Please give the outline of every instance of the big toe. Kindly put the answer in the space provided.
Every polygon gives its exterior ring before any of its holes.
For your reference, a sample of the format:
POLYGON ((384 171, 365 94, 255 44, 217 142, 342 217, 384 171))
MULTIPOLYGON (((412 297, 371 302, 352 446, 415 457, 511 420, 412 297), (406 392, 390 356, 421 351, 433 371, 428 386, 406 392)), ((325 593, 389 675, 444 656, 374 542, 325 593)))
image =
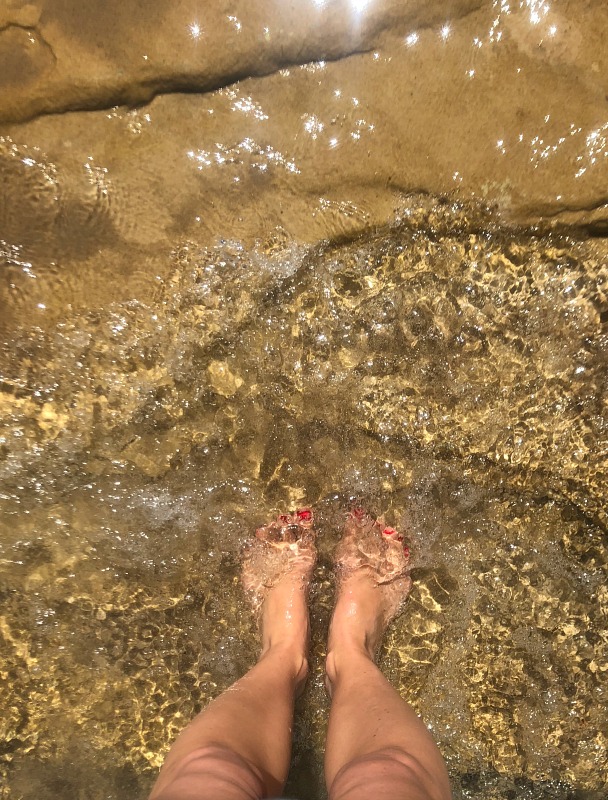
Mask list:
POLYGON ((350 573, 358 568, 366 567, 371 569, 377 583, 386 583, 408 573, 409 561, 409 549, 404 542, 404 536, 395 529, 384 524, 382 517, 375 519, 362 509, 355 509, 349 513, 345 523, 343 536, 336 553, 336 567, 341 574, 350 573))
POLYGON ((275 543, 292 543, 302 540, 307 543, 314 537, 313 528, 313 515, 311 509, 302 509, 286 514, 280 514, 272 521, 268 525, 260 527, 256 531, 256 538, 260 540, 275 543))
POLYGON ((309 582, 316 558, 315 537, 312 514, 307 508, 293 513, 280 515, 268 524, 257 529, 255 538, 243 547, 242 583, 246 591, 250 594, 255 608, 259 607, 267 591, 274 586, 285 576, 309 582))

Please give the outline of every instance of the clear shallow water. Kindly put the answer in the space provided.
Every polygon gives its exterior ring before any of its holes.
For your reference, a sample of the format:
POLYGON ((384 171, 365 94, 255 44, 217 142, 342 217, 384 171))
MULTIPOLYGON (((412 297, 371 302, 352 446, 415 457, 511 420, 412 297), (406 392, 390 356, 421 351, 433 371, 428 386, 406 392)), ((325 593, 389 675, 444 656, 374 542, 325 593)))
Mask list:
MULTIPOLYGON (((305 248, 279 236, 251 250, 231 241, 206 250, 186 241, 176 248, 153 302, 130 301, 70 314, 49 327, 25 327, 5 347, 2 392, 2 643, 6 797, 143 796, 173 736, 196 711, 244 671, 256 654, 257 638, 238 584, 238 553, 248 534, 273 510, 307 502, 318 508, 321 555, 313 589, 314 674, 301 702, 290 791, 304 798, 320 796, 323 735, 328 707, 322 686, 324 636, 332 602, 331 553, 345 509, 356 497, 410 532, 414 555, 414 591, 387 639, 382 665, 401 692, 425 715, 448 761, 458 797, 600 797, 605 783, 606 638, 605 427, 605 246, 602 240, 502 229, 482 210, 412 196, 391 226, 348 243, 305 248)), ((47 305, 62 303, 59 294, 48 292, 47 305)))
POLYGON ((298 709, 289 797, 322 798, 322 752, 328 705, 322 683, 324 640, 333 600, 331 556, 346 509, 355 499, 407 530, 412 541, 414 588, 404 613, 392 626, 381 661, 391 680, 425 717, 445 754, 458 800, 597 800, 606 794, 606 629, 607 290, 605 60, 606 10, 602 4, 496 3, 356 4, 357 15, 317 3, 315 14, 294 5, 278 23, 275 6, 235 4, 235 13, 199 20, 195 3, 148 4, 145 21, 126 3, 98 15, 60 0, 0 9, 0 701, 0 794, 4 799, 145 797, 170 742, 191 716, 245 671, 258 653, 257 636, 239 587, 239 551, 251 531, 274 511, 309 503, 318 511, 320 557, 313 588, 313 674, 298 709), (139 109, 116 108, 114 103, 145 100, 163 94, 139 109))

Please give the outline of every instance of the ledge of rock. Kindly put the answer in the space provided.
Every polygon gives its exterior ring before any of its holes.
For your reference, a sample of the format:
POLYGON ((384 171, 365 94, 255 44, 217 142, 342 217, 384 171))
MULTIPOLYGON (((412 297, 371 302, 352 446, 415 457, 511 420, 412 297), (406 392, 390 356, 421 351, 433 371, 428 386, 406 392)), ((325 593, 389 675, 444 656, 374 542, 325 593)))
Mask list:
POLYGON ((420 192, 497 207, 504 220, 523 224, 550 223, 584 227, 603 234, 608 224, 608 5, 586 0, 557 5, 521 3, 512 9, 488 0, 456 0, 450 3, 403 3, 396 0, 307 0, 286 4, 219 3, 203 10, 192 0, 170 3, 113 0, 91 9, 73 0, 51 0, 37 4, 8 3, 0 13, 0 175, 9 194, 0 205, 0 239, 25 247, 51 241, 69 259, 71 229, 80 253, 84 236, 93 250, 121 238, 115 248, 171 246, 177 236, 208 243, 227 236, 248 243, 279 227, 298 242, 352 234, 391 219, 404 194, 420 192), (46 198, 56 198, 48 208, 36 200, 42 186, 46 198))
POLYGON ((321 60, 334 60, 374 46, 377 36, 386 29, 398 34, 461 16, 478 7, 483 0, 452 0, 448 2, 417 3, 388 0, 377 2, 342 0, 277 3, 270 0, 253 4, 245 1, 211 3, 203 6, 196 0, 180 0, 170 3, 153 0, 109 0, 93 8, 76 0, 49 0, 35 4, 10 3, 0 13, 0 58, 0 121, 23 121, 43 113, 106 108, 121 104, 134 105, 150 101, 158 93, 210 91, 250 76, 266 75, 283 67, 321 60), (53 70, 39 68, 39 41, 54 55, 53 70), (14 28, 22 28, 21 41, 15 41, 14 28), (19 72, 23 76, 17 88, 13 77, 19 72))

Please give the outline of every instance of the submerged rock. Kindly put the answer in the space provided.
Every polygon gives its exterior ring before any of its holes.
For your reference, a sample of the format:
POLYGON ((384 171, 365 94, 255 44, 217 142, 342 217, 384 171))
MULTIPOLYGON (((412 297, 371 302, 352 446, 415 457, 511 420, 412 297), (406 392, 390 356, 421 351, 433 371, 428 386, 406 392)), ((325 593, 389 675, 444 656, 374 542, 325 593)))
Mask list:
POLYGON ((201 13, 198 2, 106 3, 93 10, 80 3, 52 0, 37 5, 5 9, 0 36, 0 120, 17 145, 39 146, 42 158, 60 165, 74 158, 109 172, 106 192, 131 220, 127 235, 140 243, 154 240, 168 226, 183 225, 186 208, 209 243, 215 236, 241 235, 242 217, 270 218, 301 239, 358 230, 386 219, 401 192, 421 191, 486 201, 515 221, 559 220, 603 231, 608 224, 607 168, 608 6, 581 0, 560 8, 542 4, 509 4, 478 0, 413 4, 394 0, 235 4, 227 8, 213 4, 201 13), (16 128, 14 123, 70 110, 90 112, 16 128), (153 191, 163 191, 163 204, 150 203, 153 191))

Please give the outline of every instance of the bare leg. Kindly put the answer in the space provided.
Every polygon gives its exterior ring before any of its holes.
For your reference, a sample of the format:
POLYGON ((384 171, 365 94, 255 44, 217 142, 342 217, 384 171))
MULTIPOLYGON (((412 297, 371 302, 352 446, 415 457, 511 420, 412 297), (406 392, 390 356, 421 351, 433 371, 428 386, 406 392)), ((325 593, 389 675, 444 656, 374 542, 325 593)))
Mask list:
POLYGON ((307 591, 316 556, 311 512, 304 511, 283 517, 256 532, 256 539, 244 554, 243 583, 262 619, 263 647, 259 661, 248 673, 202 711, 179 736, 170 751, 150 796, 150 800, 252 800, 280 794, 286 781, 290 758, 292 720, 295 695, 303 686, 308 670, 307 658, 308 630, 307 591))
POLYGON ((426 727, 413 710, 390 685, 374 663, 375 655, 387 625, 405 599, 411 586, 407 565, 408 553, 403 547, 400 535, 357 510, 347 521, 344 535, 336 556, 339 586, 337 602, 330 629, 326 667, 327 682, 332 698, 326 751, 325 774, 330 800, 367 800, 370 796, 380 800, 448 800, 451 796, 447 771, 441 755, 426 727))

